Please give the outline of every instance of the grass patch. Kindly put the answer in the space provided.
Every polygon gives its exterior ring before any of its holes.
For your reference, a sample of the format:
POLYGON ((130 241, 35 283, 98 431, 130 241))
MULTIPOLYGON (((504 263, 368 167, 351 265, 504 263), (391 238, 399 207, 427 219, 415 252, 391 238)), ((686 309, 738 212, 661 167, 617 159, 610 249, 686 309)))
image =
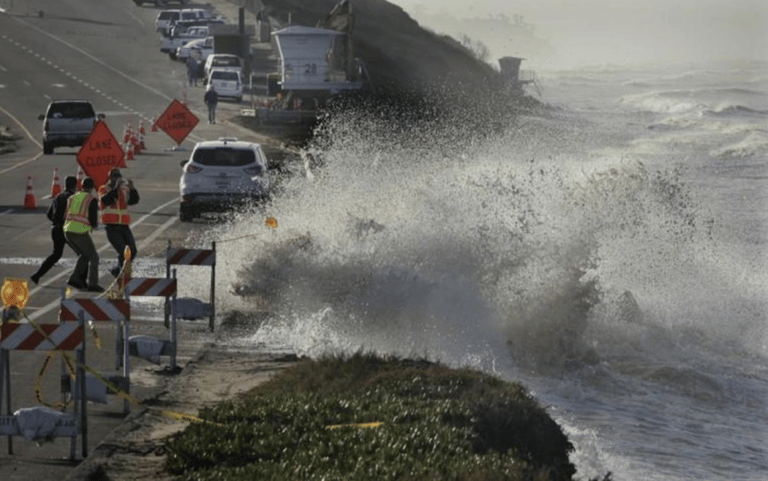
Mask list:
POLYGON ((360 353, 347 357, 328 357, 317 360, 302 360, 251 391, 201 412, 201 417, 214 423, 193 423, 167 443, 166 470, 182 479, 195 480, 291 479, 360 480, 571 480, 576 470, 567 457, 573 447, 559 427, 523 387, 470 369, 452 369, 436 363, 382 357, 360 353), (372 427, 364 423, 381 423, 372 427))

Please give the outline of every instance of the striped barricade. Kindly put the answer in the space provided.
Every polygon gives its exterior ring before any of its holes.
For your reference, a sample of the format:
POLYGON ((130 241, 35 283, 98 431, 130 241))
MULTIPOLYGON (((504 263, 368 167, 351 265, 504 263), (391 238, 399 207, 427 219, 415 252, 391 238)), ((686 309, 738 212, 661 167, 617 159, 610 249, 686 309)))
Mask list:
MULTIPOLYGON (((130 304, 128 299, 77 298, 62 299, 59 317, 60 321, 66 321, 80 318, 82 316, 85 320, 99 322, 112 321, 117 323, 116 349, 116 369, 122 368, 122 376, 106 376, 109 382, 126 393, 130 393, 130 369, 128 345, 128 340, 130 336, 130 304)), ((68 379, 62 366, 62 392, 69 392, 68 379)), ((124 412, 128 413, 130 409, 129 401, 124 400, 124 412)), ((107 394, 115 394, 111 390, 107 390, 107 394)))
POLYGON ((211 277, 210 300, 210 312, 209 327, 212 332, 214 330, 215 308, 215 278, 216 256, 216 243, 212 242, 212 250, 198 249, 172 248, 169 240, 166 261, 166 277, 170 278, 171 265, 206 266, 211 267, 211 277))
MULTIPOLYGON (((125 291, 128 297, 137 297, 141 296, 162 297, 166 297, 166 302, 170 307, 170 340, 163 340, 158 342, 161 346, 159 350, 147 354, 152 357, 170 355, 170 368, 172 372, 175 370, 176 364, 177 342, 177 325, 176 306, 177 280, 174 276, 173 278, 133 278, 126 284, 125 291)), ((141 357, 146 357, 142 351, 143 344, 139 338, 132 341, 129 339, 129 354, 141 357)))
POLYGON ((56 324, 9 323, 0 326, 0 414, 2 410, 4 390, 6 395, 6 415, 0 415, 0 435, 8 436, 8 453, 13 454, 12 436, 33 434, 36 441, 58 437, 71 437, 70 460, 75 458, 77 434, 82 436, 82 456, 87 458, 87 425, 85 391, 85 366, 84 317, 80 316, 77 321, 66 321, 56 324), (76 389, 81 394, 76 397, 73 414, 64 413, 41 407, 20 409, 16 414, 12 414, 11 401, 10 350, 35 351, 77 351, 76 389))

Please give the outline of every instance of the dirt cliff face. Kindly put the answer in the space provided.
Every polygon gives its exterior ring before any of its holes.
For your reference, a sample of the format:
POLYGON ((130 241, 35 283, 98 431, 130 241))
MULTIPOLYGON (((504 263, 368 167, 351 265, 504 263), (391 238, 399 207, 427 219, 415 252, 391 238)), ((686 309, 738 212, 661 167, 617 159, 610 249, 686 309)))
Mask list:
MULTIPOLYGON (((417 90, 443 85, 475 92, 496 84, 499 80, 497 72, 489 65, 477 59, 456 41, 448 37, 437 35, 423 28, 401 8, 384 0, 350 0, 354 16, 353 43, 356 56, 364 59, 373 83, 377 89, 398 90, 417 90)), ((316 26, 318 22, 326 17, 339 0, 262 0, 268 15, 286 21, 290 12, 293 25, 316 26)))

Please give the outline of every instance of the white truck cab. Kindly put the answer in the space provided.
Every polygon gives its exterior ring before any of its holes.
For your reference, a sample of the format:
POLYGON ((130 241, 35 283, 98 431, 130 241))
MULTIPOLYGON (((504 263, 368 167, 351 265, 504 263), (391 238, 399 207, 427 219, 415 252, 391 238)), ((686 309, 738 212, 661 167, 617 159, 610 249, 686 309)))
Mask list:
POLYGON ((177 49, 194 40, 207 38, 209 31, 208 26, 194 26, 188 28, 185 32, 178 35, 172 35, 162 38, 160 45, 160 52, 168 54, 170 58, 175 60, 177 56, 177 49))

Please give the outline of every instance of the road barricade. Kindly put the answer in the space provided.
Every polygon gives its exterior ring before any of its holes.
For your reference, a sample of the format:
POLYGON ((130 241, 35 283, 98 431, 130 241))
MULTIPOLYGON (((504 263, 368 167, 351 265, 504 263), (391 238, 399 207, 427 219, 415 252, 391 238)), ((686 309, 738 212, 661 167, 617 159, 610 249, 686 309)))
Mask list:
MULTIPOLYGON (((130 336, 130 304, 128 299, 76 298, 62 299, 59 317, 60 321, 69 321, 81 318, 86 320, 99 322, 106 321, 113 321, 117 323, 116 350, 116 369, 122 367, 122 376, 109 376, 105 378, 110 384, 126 394, 130 394, 130 367, 128 345, 128 340, 130 336)), ((68 378, 62 372, 62 392, 68 392, 68 378)), ((124 413, 130 412, 130 402, 124 398, 124 413)), ((107 384, 108 389, 107 394, 120 394, 107 384)), ((100 402, 97 398, 93 400, 100 402)))
POLYGON ((157 356, 170 356, 170 366, 171 372, 175 372, 176 364, 177 342, 177 311, 176 306, 177 284, 174 271, 174 278, 133 278, 128 281, 125 288, 125 293, 129 298, 142 296, 165 297, 170 313, 170 339, 152 343, 153 339, 145 336, 133 336, 129 341, 129 354, 144 358, 153 358, 157 356), (154 345, 158 345, 158 349, 153 349, 154 345))
POLYGON ((79 434, 82 440, 82 455, 84 459, 88 454, 86 401, 85 396, 85 349, 84 334, 85 317, 81 314, 76 321, 67 321, 55 324, 7 323, 0 326, 0 414, 2 410, 4 390, 6 397, 6 415, 0 415, 0 435, 8 435, 8 453, 13 454, 12 436, 23 436, 36 441, 47 440, 57 437, 71 437, 70 459, 75 459, 76 439, 79 434), (75 390, 81 394, 76 397, 73 415, 42 407, 21 409, 13 415, 11 405, 10 350, 41 351, 39 350, 77 351, 77 365, 75 379, 75 390))
MULTIPOLYGON (((171 265, 206 266, 211 267, 210 302, 207 307, 210 308, 209 327, 212 332, 214 330, 215 310, 215 278, 216 256, 216 242, 212 242, 212 250, 198 249, 172 248, 169 240, 167 251, 166 260, 166 277, 170 278, 171 265)), ((166 310, 166 325, 168 325, 168 310, 166 310)))

